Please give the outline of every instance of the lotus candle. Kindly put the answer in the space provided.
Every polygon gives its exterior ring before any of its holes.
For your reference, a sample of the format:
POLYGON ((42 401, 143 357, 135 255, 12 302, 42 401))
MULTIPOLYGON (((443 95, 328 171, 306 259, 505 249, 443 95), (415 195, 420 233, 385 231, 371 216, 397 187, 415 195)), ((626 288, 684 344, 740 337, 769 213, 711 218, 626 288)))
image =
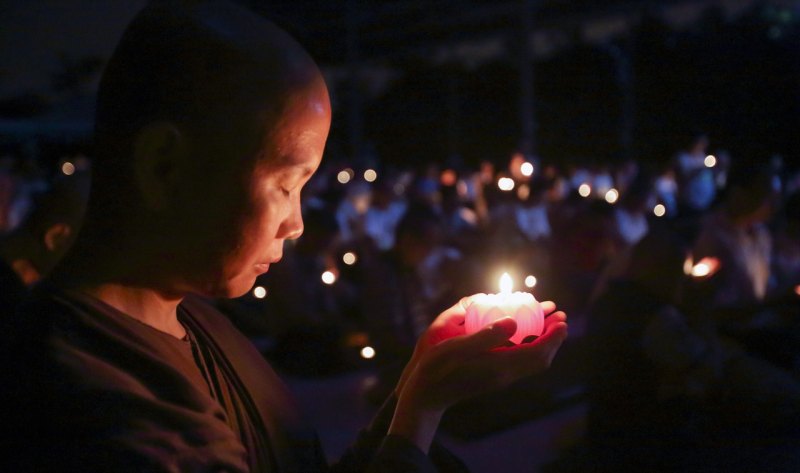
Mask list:
POLYGON ((533 335, 538 336, 542 334, 544 327, 544 313, 539 303, 530 292, 512 292, 513 281, 507 272, 500 279, 500 294, 482 294, 474 297, 472 303, 467 307, 465 319, 465 329, 467 334, 475 333, 485 326, 505 317, 512 317, 517 323, 517 330, 510 339, 514 344, 519 344, 527 337, 533 335))

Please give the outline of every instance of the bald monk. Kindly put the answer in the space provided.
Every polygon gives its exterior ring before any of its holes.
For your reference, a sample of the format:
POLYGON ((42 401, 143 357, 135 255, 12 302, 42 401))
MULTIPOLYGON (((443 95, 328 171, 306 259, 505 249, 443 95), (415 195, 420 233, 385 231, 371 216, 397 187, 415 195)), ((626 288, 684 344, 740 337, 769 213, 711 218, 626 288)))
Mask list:
POLYGON ((99 88, 96 121, 96 156, 86 221, 72 250, 18 312, 13 362, 5 362, 5 375, 13 377, 3 406, 15 412, 4 417, 5 442, 21 454, 4 457, 4 461, 23 459, 2 471, 147 471, 196 472, 435 471, 432 441, 444 409, 465 397, 502 386, 546 368, 566 335, 565 315, 549 304, 546 333, 534 343, 511 349, 502 347, 516 327, 509 318, 468 337, 462 326, 467 298, 439 316, 422 338, 392 397, 337 465, 327 466, 314 433, 305 426, 283 384, 250 342, 202 298, 242 296, 281 257, 284 242, 302 235, 300 191, 319 165, 332 119, 328 91, 316 64, 293 39, 273 25, 236 5, 219 2, 161 2, 146 7, 127 28, 105 71, 99 88))

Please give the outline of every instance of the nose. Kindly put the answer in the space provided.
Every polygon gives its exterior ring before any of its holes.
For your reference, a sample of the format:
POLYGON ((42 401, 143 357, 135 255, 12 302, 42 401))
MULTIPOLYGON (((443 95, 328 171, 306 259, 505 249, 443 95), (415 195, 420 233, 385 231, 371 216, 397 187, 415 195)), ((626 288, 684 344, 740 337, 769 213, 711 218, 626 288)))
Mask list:
POLYGON ((304 226, 300 202, 300 199, 296 199, 293 205, 290 213, 281 225, 281 230, 279 234, 280 238, 292 240, 299 238, 302 234, 304 230, 304 226))

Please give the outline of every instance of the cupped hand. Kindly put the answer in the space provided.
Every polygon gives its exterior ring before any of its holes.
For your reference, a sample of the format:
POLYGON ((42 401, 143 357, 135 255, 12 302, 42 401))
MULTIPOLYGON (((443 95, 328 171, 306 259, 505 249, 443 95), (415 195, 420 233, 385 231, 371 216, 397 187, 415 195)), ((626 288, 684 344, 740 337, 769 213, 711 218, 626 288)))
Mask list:
POLYGON ((556 312, 554 302, 546 301, 541 304, 546 315, 543 334, 531 342, 508 347, 508 340, 516 330, 516 322, 510 318, 501 319, 474 334, 466 335, 463 323, 466 310, 472 297, 464 299, 441 314, 421 337, 396 389, 398 405, 390 432, 408 437, 424 450, 429 444, 443 411, 460 400, 504 387, 526 376, 541 372, 549 366, 567 334, 566 315, 560 311, 556 312))
MULTIPOLYGON (((395 392, 399 395, 409 377, 420 362, 432 348, 448 340, 458 337, 473 337, 480 334, 479 340, 489 335, 487 328, 472 335, 466 336, 464 321, 467 307, 472 303, 473 298, 484 295, 477 294, 463 298, 457 303, 440 314, 420 337, 416 345, 412 358, 406 366, 396 388, 395 392)), ((545 301, 540 303, 545 315, 545 328, 542 336, 536 339, 536 347, 543 342, 539 341, 548 334, 548 327, 560 322, 564 327, 552 327, 550 331, 558 329, 559 333, 563 332, 561 342, 566 336, 566 315, 560 311, 555 313, 556 305, 551 301, 545 301)), ((493 338, 501 339, 497 347, 493 347, 496 351, 502 351, 501 346, 506 345, 516 329, 516 324, 511 318, 498 320, 492 327, 501 332, 494 332, 493 338)), ((522 348, 527 349, 519 355, 526 354, 532 347, 533 343, 527 343, 507 348, 513 351, 522 348)), ((548 365, 552 359, 551 355, 548 365)))

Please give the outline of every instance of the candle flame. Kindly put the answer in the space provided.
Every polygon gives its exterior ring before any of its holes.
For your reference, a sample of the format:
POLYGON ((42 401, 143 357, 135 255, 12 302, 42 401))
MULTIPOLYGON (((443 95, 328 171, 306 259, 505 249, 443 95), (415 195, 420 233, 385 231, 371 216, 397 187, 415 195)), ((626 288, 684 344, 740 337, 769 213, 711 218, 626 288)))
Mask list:
POLYGON ((500 292, 504 294, 509 294, 512 292, 513 282, 511 277, 506 271, 500 278, 499 282, 500 292))

